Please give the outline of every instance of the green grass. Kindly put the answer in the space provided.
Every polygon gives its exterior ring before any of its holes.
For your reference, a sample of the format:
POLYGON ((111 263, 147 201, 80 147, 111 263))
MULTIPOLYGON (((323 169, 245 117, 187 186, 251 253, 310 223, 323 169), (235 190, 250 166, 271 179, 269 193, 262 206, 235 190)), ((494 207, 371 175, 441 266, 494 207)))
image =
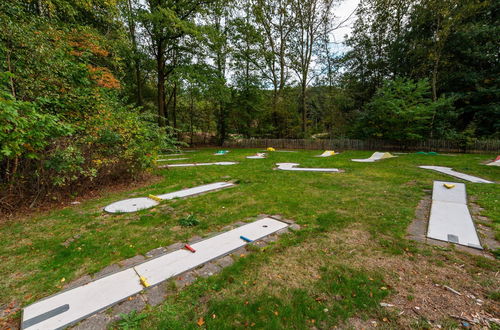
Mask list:
MULTIPOLYGON (((234 295, 227 297, 213 299, 207 304, 205 313, 201 316, 208 328, 219 329, 232 329, 236 327, 254 327, 258 329, 286 329, 301 328, 305 325, 317 325, 321 327, 329 324, 333 324, 350 316, 356 311, 370 312, 376 309, 381 299, 387 295, 388 291, 379 289, 383 285, 379 274, 369 274, 342 266, 321 269, 321 279, 313 283, 307 288, 283 290, 279 295, 260 293, 252 297, 234 295)), ((191 320, 195 317, 191 308, 186 308, 208 291, 216 295, 218 290, 227 284, 228 274, 216 278, 199 281, 192 287, 173 299, 169 299, 154 319, 149 321, 145 328, 153 326, 163 329, 195 329, 199 326, 191 320)), ((239 272, 232 270, 232 276, 239 272)))
MULTIPOLYGON (((277 293, 239 296, 238 291, 242 285, 237 279, 252 275, 248 280, 254 281, 259 278, 258 269, 290 247, 308 243, 323 235, 353 226, 369 233, 381 252, 399 256, 413 246, 405 238, 406 228, 412 220, 419 200, 431 189, 433 180, 460 181, 444 174, 417 168, 418 164, 446 166, 491 180, 500 181, 500 169, 480 164, 494 155, 479 155, 435 156, 408 154, 374 163, 355 163, 349 159, 369 157, 371 151, 345 152, 329 158, 313 158, 321 151, 303 151, 296 153, 270 153, 267 159, 244 159, 258 149, 233 150, 225 156, 213 156, 214 149, 204 149, 195 153, 187 153, 188 162, 239 161, 238 165, 157 170, 163 179, 153 185, 133 191, 114 193, 67 208, 2 224, 0 230, 0 306, 16 301, 24 305, 59 291, 62 284, 85 274, 91 274, 115 262, 198 235, 202 236, 235 222, 261 214, 280 214, 303 225, 304 230, 281 240, 271 248, 241 260, 218 276, 198 281, 163 306, 153 310, 143 322, 148 327, 172 328, 176 325, 197 327, 196 321, 201 315, 209 327, 219 329, 250 326, 269 328, 300 328, 307 326, 329 327, 357 313, 379 313, 376 307, 387 291, 376 290, 384 280, 382 274, 370 274, 339 261, 334 257, 314 254, 310 257, 328 260, 316 268, 322 279, 300 284, 293 289, 281 284, 277 293), (166 193, 188 187, 232 179, 239 184, 235 187, 190 198, 163 202, 155 208, 131 214, 108 215, 101 211, 103 206, 120 199, 166 193), (303 167, 334 167, 343 169, 346 173, 310 173, 272 170, 276 162, 297 162, 303 167), (313 297, 322 292, 331 297, 339 295, 347 297, 338 301, 332 298, 318 303, 313 297), (214 292, 217 297, 197 307, 197 298, 214 292), (197 226, 179 226, 191 214, 200 222, 197 226), (227 295, 216 295, 220 286, 230 291, 227 295), (234 282, 227 283, 229 276, 234 282)), ((467 183, 467 192, 484 210, 482 214, 495 221, 492 225, 500 238, 500 197, 498 185, 467 183)))

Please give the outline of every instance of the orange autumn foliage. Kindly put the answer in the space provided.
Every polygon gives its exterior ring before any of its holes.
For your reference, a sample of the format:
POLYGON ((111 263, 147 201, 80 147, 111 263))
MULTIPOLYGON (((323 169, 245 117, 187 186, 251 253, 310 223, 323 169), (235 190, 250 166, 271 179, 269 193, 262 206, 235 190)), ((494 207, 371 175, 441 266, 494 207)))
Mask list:
POLYGON ((121 86, 119 81, 113 75, 108 68, 102 67, 95 67, 90 65, 86 65, 91 75, 91 80, 92 78, 96 82, 98 86, 113 89, 119 89, 121 86))
POLYGON ((71 46, 78 49, 71 52, 73 55, 80 56, 84 51, 88 51, 96 56, 107 57, 110 53, 92 41, 96 37, 92 35, 87 33, 81 33, 76 36, 72 36, 71 40, 68 42, 71 46))

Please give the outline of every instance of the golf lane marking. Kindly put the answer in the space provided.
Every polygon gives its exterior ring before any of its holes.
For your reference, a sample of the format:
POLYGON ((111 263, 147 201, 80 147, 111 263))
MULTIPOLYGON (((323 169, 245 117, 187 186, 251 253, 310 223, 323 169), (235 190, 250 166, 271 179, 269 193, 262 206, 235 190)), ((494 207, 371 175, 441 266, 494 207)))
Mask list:
POLYGON ((276 168, 280 170, 292 171, 296 171, 317 172, 340 172, 340 170, 335 168, 301 168, 295 167, 301 165, 297 163, 278 163, 275 165, 279 166, 276 168))
MULTIPOLYGON (((159 204, 159 202, 147 197, 139 197, 115 202, 106 206, 103 210, 110 213, 128 213, 150 208, 159 204)), ((156 196, 163 200, 170 200, 170 199, 186 197, 229 187, 235 186, 235 184, 230 182, 218 182, 195 187, 156 196)))
POLYGON ((351 161, 358 162, 373 162, 384 159, 393 158, 398 157, 396 156, 390 155, 390 153, 382 152, 374 152, 369 158, 363 159, 351 159, 351 161), (389 154, 388 157, 383 157, 387 154, 389 154))
POLYGON ((447 167, 435 166, 419 166, 420 168, 432 170, 449 175, 468 181, 475 183, 494 183, 491 181, 487 180, 477 177, 459 172, 455 171, 451 168, 447 167))
POLYGON ((457 183, 442 181, 434 181, 433 184, 432 200, 435 201, 448 202, 452 202, 457 203, 466 204, 466 189, 465 184, 461 183, 457 183), (446 184, 455 184, 455 188, 449 189, 444 186, 446 184))
POLYGON ((243 236, 253 241, 262 238, 288 226, 286 223, 270 218, 264 218, 191 245, 196 251, 196 254, 183 249, 149 260, 139 265, 102 278, 82 286, 43 299, 28 306, 23 309, 23 321, 21 325, 22 329, 53 329, 64 328, 126 299, 142 291, 141 276, 152 286, 214 259, 220 257, 248 244, 240 237, 243 236))
POLYGON ((135 267, 138 273, 147 279, 150 285, 155 285, 218 257, 225 255, 247 244, 240 236, 243 236, 253 241, 273 233, 288 226, 286 223, 270 218, 265 218, 249 224, 239 227, 227 232, 220 234, 209 239, 192 244, 191 246, 196 252, 196 254, 184 249, 173 252, 148 261, 135 267))
POLYGON ((466 196, 465 185, 462 183, 458 183, 435 181, 433 187, 433 197, 427 233, 427 237, 439 240, 476 248, 482 249, 473 221, 466 203, 466 196), (450 183, 455 185, 453 189, 448 189, 443 186, 444 183, 450 183))
POLYGON ((231 182, 218 182, 210 184, 195 187, 182 190, 170 193, 159 195, 156 196, 164 200, 170 200, 170 199, 186 197, 216 190, 229 187, 235 186, 235 184, 231 182))
POLYGON ((155 206, 159 204, 159 202, 149 198, 145 197, 139 197, 137 198, 128 199, 115 202, 104 207, 104 211, 111 213, 124 213, 135 212, 141 210, 150 208, 155 206))
POLYGON ((106 308, 142 291, 143 288, 134 270, 130 268, 78 287, 58 294, 33 303, 23 309, 23 321, 21 325, 22 329, 59 329, 75 323, 106 308), (41 321, 35 324, 27 324, 24 322, 38 317, 66 304, 69 305, 68 310, 41 321))
POLYGON ((197 163, 177 164, 170 164, 159 166, 159 168, 181 167, 187 167, 200 166, 219 165, 223 165, 221 166, 228 165, 232 165, 239 164, 236 162, 216 162, 212 163, 197 163))
POLYGON ((167 161, 171 161, 186 160, 190 158, 168 158, 166 159, 158 159, 155 161, 160 162, 167 161))
POLYGON ((23 322, 23 326, 24 328, 28 328, 41 322, 48 319, 60 314, 69 310, 69 304, 65 304, 63 305, 55 308, 39 315, 29 319, 23 322))

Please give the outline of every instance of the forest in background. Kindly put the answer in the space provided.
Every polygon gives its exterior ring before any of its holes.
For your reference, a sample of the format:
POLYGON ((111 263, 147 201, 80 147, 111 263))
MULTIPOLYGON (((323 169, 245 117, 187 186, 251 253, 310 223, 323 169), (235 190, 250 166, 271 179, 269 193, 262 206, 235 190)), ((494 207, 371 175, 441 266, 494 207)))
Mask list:
POLYGON ((467 140, 500 137, 499 74, 499 0, 362 0, 350 17, 337 17, 338 0, 77 0, 4 0, 0 5, 0 210, 10 210, 26 197, 32 205, 48 198, 57 199, 57 192, 76 194, 99 184, 136 177, 153 166, 158 153, 176 148, 177 139, 217 144, 236 138, 369 138, 412 141, 430 138, 467 140), (334 31, 346 23, 345 18, 353 19, 352 32, 343 40, 334 40, 334 31))

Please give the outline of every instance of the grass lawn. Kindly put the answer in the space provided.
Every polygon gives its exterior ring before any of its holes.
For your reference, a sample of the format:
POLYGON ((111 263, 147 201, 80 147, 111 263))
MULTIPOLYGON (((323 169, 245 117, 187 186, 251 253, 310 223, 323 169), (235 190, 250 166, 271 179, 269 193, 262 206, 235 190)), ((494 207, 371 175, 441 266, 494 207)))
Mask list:
MULTIPOLYGON (((405 236, 420 200, 430 193, 433 180, 462 181, 430 170, 418 169, 418 165, 448 166, 465 173, 500 182, 500 168, 480 164, 495 155, 441 155, 435 156, 408 154, 374 163, 355 163, 349 159, 369 157, 372 152, 353 151, 326 158, 314 158, 322 151, 302 151, 295 153, 269 153, 268 159, 244 159, 258 149, 233 150, 225 156, 213 156, 214 149, 203 149, 180 157, 190 157, 184 162, 239 161, 239 165, 164 169, 156 171, 163 179, 154 184, 137 190, 115 193, 52 212, 5 223, 0 226, 0 311, 13 302, 23 306, 61 290, 63 284, 83 275, 94 273, 109 265, 159 247, 217 231, 229 224, 262 214, 280 214, 295 221, 303 227, 299 232, 282 236, 278 242, 238 260, 218 275, 198 280, 192 285, 169 296, 164 304, 144 311, 146 317, 137 323, 143 328, 200 328, 198 323, 212 329, 247 328, 326 328, 342 325, 358 328, 372 325, 425 327, 432 314, 435 322, 450 327, 458 323, 448 314, 460 312, 449 308, 463 308, 466 313, 473 308, 492 314, 499 312, 499 276, 494 274, 500 269, 499 261, 458 251, 451 247, 432 247, 407 240, 405 236), (130 214, 111 215, 103 212, 101 208, 112 202, 131 197, 165 193, 202 184, 235 179, 236 187, 185 199, 163 202, 156 208, 130 214), (304 167, 333 167, 343 169, 345 173, 324 173, 281 171, 272 170, 277 162, 295 162, 304 167), (459 296, 442 289, 443 284, 473 294, 485 302, 480 306, 464 295, 459 296), (178 220, 192 214, 201 222, 196 227, 181 227, 178 220), (381 301, 394 303, 395 308, 379 307, 381 301)), ((496 238, 500 241, 500 189, 498 185, 467 183, 467 194, 483 209, 481 215, 491 219, 496 238)))

